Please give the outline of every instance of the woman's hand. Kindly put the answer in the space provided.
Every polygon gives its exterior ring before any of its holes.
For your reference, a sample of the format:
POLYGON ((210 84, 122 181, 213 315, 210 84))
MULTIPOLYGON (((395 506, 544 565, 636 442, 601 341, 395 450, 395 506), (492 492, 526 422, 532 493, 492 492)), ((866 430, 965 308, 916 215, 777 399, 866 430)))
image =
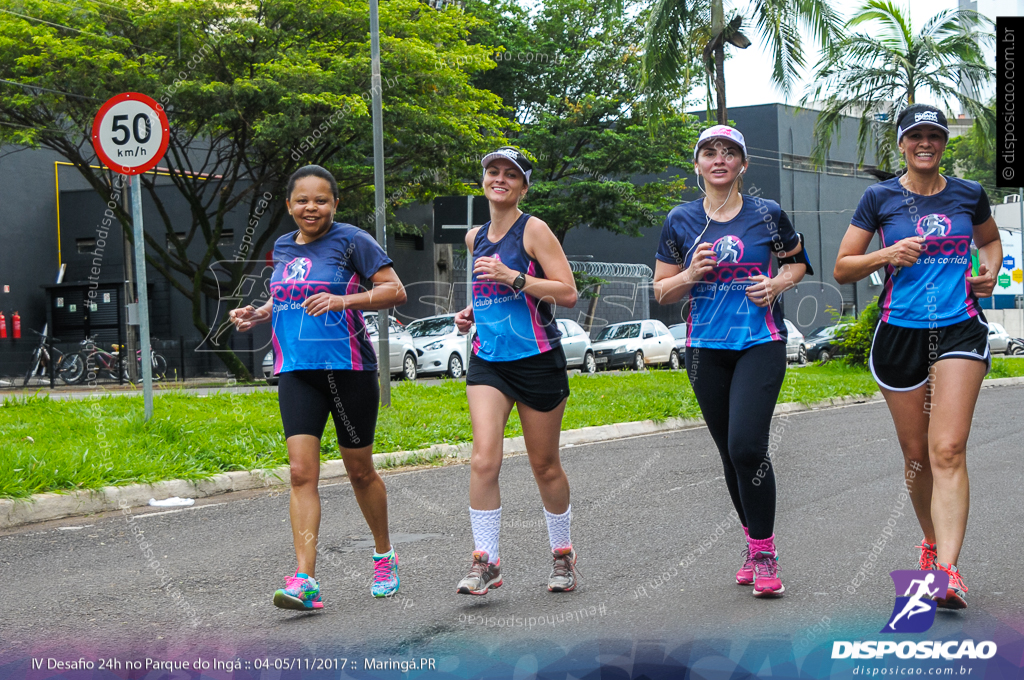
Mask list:
POLYGON ((229 320, 234 324, 236 329, 240 332, 245 332, 260 324, 270 320, 271 314, 262 308, 257 309, 252 304, 247 306, 235 309, 229 311, 229 320))
POLYGON ((474 322, 473 306, 469 306, 455 314, 454 322, 460 334, 464 334, 469 332, 474 322))
POLYGON ((915 264, 923 251, 925 239, 924 237, 914 236, 899 241, 893 245, 885 249, 886 253, 886 258, 889 264, 895 267, 908 267, 915 264))
POLYGON ((748 278, 752 283, 746 289, 745 293, 747 298, 756 305, 760 307, 767 307, 773 303, 780 293, 776 288, 775 280, 764 275, 756 275, 748 278))
POLYGON ((992 294, 997 281, 994 273, 989 271, 987 266, 983 261, 979 265, 979 275, 966 278, 971 287, 973 294, 979 298, 990 297, 992 294))
POLYGON ((341 312, 346 309, 345 301, 343 296, 332 295, 328 293, 318 293, 306 298, 302 304, 308 315, 315 317, 320 316, 330 311, 341 312))
POLYGON ((711 270, 717 264, 717 257, 713 249, 713 245, 709 243, 705 242, 698 245, 691 261, 690 266, 686 269, 687 279, 691 282, 695 283, 702 280, 703 276, 711 270))
POLYGON ((511 286, 519 274, 519 272, 513 270, 505 265, 499 260, 493 257, 485 256, 481 256, 475 260, 474 264, 473 273, 477 275, 480 280, 495 281, 511 286))

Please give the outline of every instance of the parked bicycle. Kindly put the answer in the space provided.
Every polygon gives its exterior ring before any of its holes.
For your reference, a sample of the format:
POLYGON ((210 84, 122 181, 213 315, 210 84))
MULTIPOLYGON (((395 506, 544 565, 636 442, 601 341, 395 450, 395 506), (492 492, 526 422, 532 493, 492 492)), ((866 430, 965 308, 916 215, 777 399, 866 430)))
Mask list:
MULTIPOLYGON (((151 361, 152 377, 155 382, 166 378, 167 366, 167 360, 161 355, 157 354, 155 350, 151 349, 151 361)), ((142 381, 142 358, 141 360, 142 349, 136 350, 136 357, 139 380, 142 381)), ((115 344, 113 347, 113 354, 119 355, 119 346, 115 344)), ((150 340, 157 340, 153 338, 150 340)))
MULTIPOLYGON (((46 326, 42 332, 28 329, 40 337, 40 342, 33 352, 29 368, 22 384, 26 387, 34 376, 44 377, 48 375, 50 366, 52 361, 55 368, 56 377, 66 384, 73 384, 81 380, 85 370, 85 363, 79 354, 65 354, 57 348, 47 343, 46 326)), ((61 342, 56 338, 49 338, 50 342, 61 342)))
POLYGON ((116 351, 118 345, 113 345, 114 351, 108 351, 99 346, 92 337, 88 337, 79 344, 84 348, 76 354, 82 362, 83 370, 78 379, 80 381, 87 376, 90 381, 100 377, 104 377, 114 380, 129 380, 126 367, 122 365, 121 359, 116 351))

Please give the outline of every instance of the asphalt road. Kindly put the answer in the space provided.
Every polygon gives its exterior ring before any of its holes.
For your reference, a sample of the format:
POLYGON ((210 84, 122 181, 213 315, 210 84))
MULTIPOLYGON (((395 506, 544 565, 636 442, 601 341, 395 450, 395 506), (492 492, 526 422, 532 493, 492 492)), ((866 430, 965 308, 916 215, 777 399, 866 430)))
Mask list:
MULTIPOLYGON (((565 448, 562 459, 572 485, 574 543, 580 555, 581 586, 574 593, 547 593, 550 557, 542 507, 525 455, 506 458, 502 475, 504 523, 500 542, 505 586, 483 597, 455 595, 455 585, 468 569, 472 544, 467 508, 469 468, 465 463, 387 474, 393 542, 399 554, 402 586, 398 597, 377 601, 369 595, 372 544, 348 483, 323 486, 322 550, 317 572, 324 588, 325 610, 309 614, 274 609, 270 597, 294 564, 285 490, 277 488, 213 498, 185 511, 116 513, 31 526, 0 536, 0 572, 6 595, 0 599, 0 660, 67 651, 174 658, 201 653, 221 658, 259 654, 312 657, 348 650, 380 655, 433 656, 454 669, 460 653, 485 655, 497 649, 560 650, 595 640, 713 641, 764 640, 806 651, 833 639, 874 638, 892 611, 894 592, 887 571, 915 568, 921 534, 908 503, 862 584, 853 581, 899 504, 901 457, 885 404, 876 403, 797 414, 775 422, 780 445, 775 457, 780 491, 776 534, 786 595, 764 602, 733 582, 743 539, 729 503, 716 450, 705 428, 565 448), (163 574, 148 566, 128 522, 140 525, 163 574)), ((1016 584, 1019 537, 1024 518, 1019 485, 1024 386, 983 389, 968 449, 973 508, 960 566, 971 592, 967 612, 940 612, 929 637, 970 634, 977 640, 1001 630, 1024 632, 1024 594, 1016 584)))

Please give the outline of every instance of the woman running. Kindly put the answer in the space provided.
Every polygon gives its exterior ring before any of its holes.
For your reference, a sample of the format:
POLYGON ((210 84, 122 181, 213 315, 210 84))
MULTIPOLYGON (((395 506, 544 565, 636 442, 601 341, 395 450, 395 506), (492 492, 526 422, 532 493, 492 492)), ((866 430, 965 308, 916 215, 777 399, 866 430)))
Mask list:
POLYGON ((306 610, 323 608, 320 586, 315 575, 321 508, 318 487, 321 441, 328 415, 333 417, 343 461, 356 498, 375 540, 373 596, 385 597, 398 591, 397 558, 389 540, 386 488, 373 466, 372 449, 379 397, 376 353, 368 338, 361 310, 383 310, 405 303, 406 293, 386 254, 368 233, 354 226, 333 221, 340 196, 335 178, 321 166, 310 165, 297 170, 288 183, 286 206, 299 229, 279 238, 274 245, 274 271, 270 283, 271 300, 258 310, 250 306, 231 311, 231 318, 240 332, 272 320, 275 363, 273 372, 279 376, 279 401, 290 465, 290 518, 298 565, 294 575, 274 594, 273 603, 280 608, 306 610))
POLYGON ((559 456, 559 432, 569 392, 565 358, 553 312, 553 304, 572 308, 578 299, 574 278, 557 238, 543 221, 517 209, 528 188, 533 166, 520 151, 505 147, 482 158, 484 195, 489 201, 491 221, 468 232, 465 242, 473 259, 472 303, 454 317, 459 332, 468 332, 475 320, 477 331, 467 375, 467 395, 473 432, 470 486, 470 515, 475 547, 470 573, 458 584, 457 593, 481 595, 501 585, 499 546, 501 519, 499 476, 502 461, 504 429, 513 406, 517 406, 530 463, 543 501, 554 565, 548 584, 548 591, 571 591, 577 586, 576 555, 570 539, 570 489, 559 456))
POLYGON ((840 285, 860 280, 884 266, 887 275, 880 302, 881 318, 874 337, 868 363, 890 410, 904 457, 906 485, 923 532, 919 569, 940 569, 949 575, 948 593, 936 599, 938 607, 965 609, 967 588, 956 566, 965 535, 969 505, 966 447, 980 386, 990 366, 988 330, 976 298, 991 296, 1002 261, 1001 244, 985 190, 977 183, 939 174, 939 165, 949 137, 944 112, 930 105, 915 104, 904 109, 897 119, 897 137, 907 173, 869 187, 862 198, 839 249, 834 274, 840 285), (979 249, 980 268, 972 277, 970 248, 972 239, 979 249), (880 235, 881 249, 866 253, 874 233, 880 235))
POLYGON ((685 357, 687 372, 700 408, 723 462, 726 484, 746 537, 743 566, 736 574, 736 583, 753 586, 754 596, 780 596, 785 590, 780 578, 774 532, 776 505, 776 482, 769 449, 770 424, 786 370, 786 331, 778 298, 787 289, 799 282, 810 268, 799 236, 777 202, 740 194, 747 156, 743 135, 733 128, 719 125, 703 131, 693 152, 698 188, 703 177, 705 197, 673 208, 666 218, 659 247, 654 278, 655 295, 661 304, 676 303, 688 295, 690 300, 685 357), (774 254, 781 266, 774 276, 771 259, 774 254))

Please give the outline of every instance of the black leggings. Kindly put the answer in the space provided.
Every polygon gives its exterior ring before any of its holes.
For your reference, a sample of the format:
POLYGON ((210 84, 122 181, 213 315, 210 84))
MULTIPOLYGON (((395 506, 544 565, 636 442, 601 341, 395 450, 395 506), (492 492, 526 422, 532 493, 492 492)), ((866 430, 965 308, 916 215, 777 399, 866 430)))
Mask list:
POLYGON ((360 448, 372 445, 378 412, 379 391, 377 371, 336 370, 300 370, 280 373, 278 387, 279 405, 286 438, 296 435, 309 435, 322 438, 329 414, 333 417, 339 446, 343 448, 360 448))
POLYGON ((772 416, 786 371, 786 349, 784 341, 771 341, 740 350, 729 350, 702 348, 687 348, 685 354, 686 370, 702 413, 722 458, 726 484, 739 517, 753 539, 765 539, 773 536, 776 505, 776 482, 769 452, 769 440, 772 416))

